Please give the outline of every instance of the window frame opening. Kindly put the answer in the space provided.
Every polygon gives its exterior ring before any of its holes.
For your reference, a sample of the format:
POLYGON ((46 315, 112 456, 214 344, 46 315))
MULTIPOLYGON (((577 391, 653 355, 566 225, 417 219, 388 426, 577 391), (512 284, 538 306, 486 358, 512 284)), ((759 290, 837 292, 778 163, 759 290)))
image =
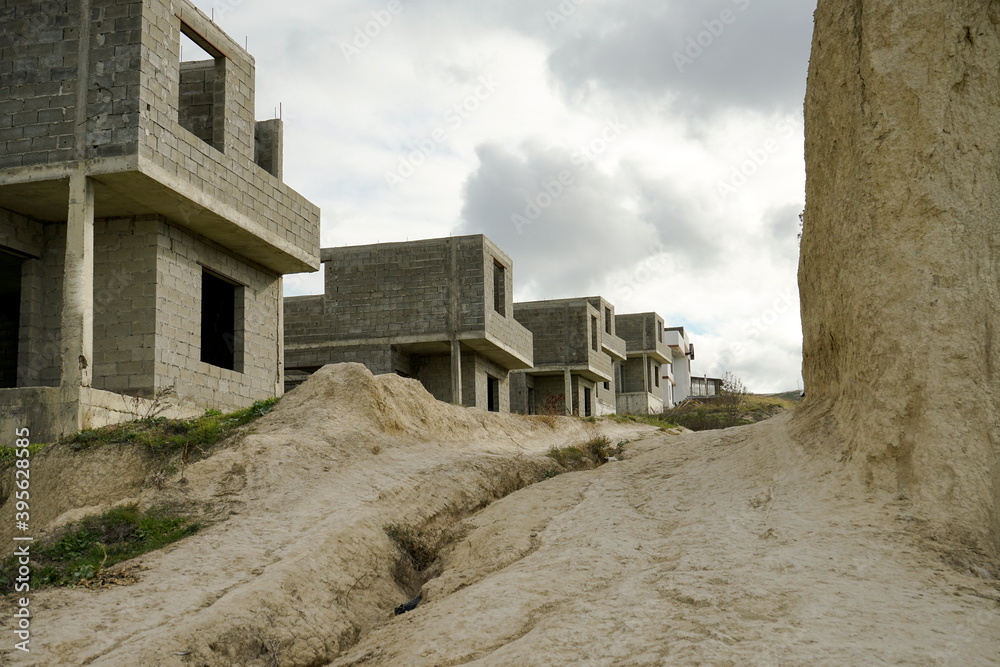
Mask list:
POLYGON ((493 310, 502 316, 506 317, 506 267, 497 260, 493 260, 493 310))
POLYGON ((500 379, 488 374, 487 375, 487 408, 489 412, 500 413, 500 379))
POLYGON ((227 56, 186 22, 180 21, 179 29, 180 35, 178 53, 177 121, 179 125, 206 144, 222 153, 226 153, 226 84, 227 56), (197 47, 207 58, 200 60, 184 60, 184 49, 185 45, 197 47), (191 111, 196 108, 203 110, 198 116, 191 111), (202 122, 196 122, 195 118, 201 118, 202 122), (211 82, 207 80, 211 71, 211 82))
POLYGON ((200 359, 203 363, 239 373, 244 372, 244 328, 245 324, 244 307, 245 286, 215 271, 202 266, 202 279, 200 293, 201 302, 200 339, 200 359))
POLYGON ((6 325, 0 331, 6 330, 6 334, 0 342, 0 389, 15 388, 19 385, 18 378, 21 331, 21 310, 23 298, 23 278, 24 264, 28 258, 19 254, 0 249, 0 291, 0 315, 6 325))

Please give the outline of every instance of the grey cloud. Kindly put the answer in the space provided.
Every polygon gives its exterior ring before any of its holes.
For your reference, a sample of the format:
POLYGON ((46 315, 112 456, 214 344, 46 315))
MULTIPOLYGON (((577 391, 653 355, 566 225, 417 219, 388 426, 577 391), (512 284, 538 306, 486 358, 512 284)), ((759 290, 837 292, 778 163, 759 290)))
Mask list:
POLYGON ((461 234, 484 233, 515 258, 518 284, 531 284, 543 299, 586 294, 615 272, 630 272, 661 253, 669 255, 678 266, 689 267, 713 262, 719 252, 712 240, 712 233, 684 194, 677 192, 667 183, 645 181, 628 168, 609 176, 592 167, 582 171, 580 155, 561 150, 543 150, 527 145, 523 157, 489 144, 478 148, 480 167, 467 180, 462 222, 455 231, 461 234), (573 184, 565 188, 559 182, 560 174, 572 176, 573 184))
POLYGON ((615 2, 591 3, 574 0, 548 0, 541 2, 497 0, 492 2, 452 4, 455 12, 474 11, 492 24, 508 27, 545 43, 552 49, 547 63, 556 80, 574 100, 596 85, 618 96, 632 96, 657 108, 667 99, 671 110, 696 118, 720 106, 735 105, 765 112, 797 110, 802 105, 816 0, 662 0, 622 0, 615 2))
POLYGON ((581 171, 579 158, 574 165, 574 155, 564 150, 541 150, 525 147, 526 157, 517 156, 497 146, 485 145, 478 148, 480 167, 466 182, 462 224, 454 231, 461 234, 484 233, 515 259, 516 282, 523 287, 530 282, 544 299, 585 295, 595 287, 603 276, 616 270, 626 269, 643 260, 661 246, 658 230, 638 216, 622 208, 621 203, 629 193, 627 182, 603 175, 594 167, 581 171), (560 174, 573 177, 569 187, 559 183, 560 174))
POLYGON ((659 95, 665 93, 673 97, 673 108, 698 113, 720 104, 731 104, 763 111, 788 111, 798 108, 803 100, 815 2, 796 0, 714 0, 710 2, 685 2, 652 3, 647 0, 627 0, 599 5, 586 28, 554 49, 549 59, 550 69, 569 90, 579 90, 594 81, 616 94, 659 95))

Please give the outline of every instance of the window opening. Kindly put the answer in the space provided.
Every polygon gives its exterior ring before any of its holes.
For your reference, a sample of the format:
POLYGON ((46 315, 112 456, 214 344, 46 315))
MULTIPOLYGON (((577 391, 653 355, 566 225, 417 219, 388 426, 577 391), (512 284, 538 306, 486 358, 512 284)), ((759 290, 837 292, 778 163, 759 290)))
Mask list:
POLYGON ((15 388, 17 384, 17 373, 20 331, 21 285, 23 258, 0 250, 0 388, 15 388))
POLYGON ((494 310, 498 313, 504 316, 506 315, 505 310, 506 299, 505 288, 505 267, 497 262, 494 262, 493 271, 493 284, 494 310))
POLYGON ((201 338, 201 361, 222 368, 242 372, 243 358, 243 287, 204 269, 202 275, 201 338))
POLYGON ((487 384, 488 396, 487 400, 488 404, 488 411, 493 412, 499 412, 500 410, 499 380, 491 376, 487 376, 487 384))
POLYGON ((183 21, 180 25, 181 36, 180 43, 178 118, 179 124, 207 144, 224 153, 225 145, 225 117, 226 57, 183 21))

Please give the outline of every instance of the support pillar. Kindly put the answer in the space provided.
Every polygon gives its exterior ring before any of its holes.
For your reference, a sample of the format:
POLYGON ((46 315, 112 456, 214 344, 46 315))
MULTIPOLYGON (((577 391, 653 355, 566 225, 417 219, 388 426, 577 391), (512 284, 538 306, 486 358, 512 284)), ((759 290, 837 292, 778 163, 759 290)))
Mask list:
POLYGON ((81 171, 71 175, 63 275, 63 300, 61 318, 61 376, 60 385, 63 393, 62 430, 67 433, 81 428, 83 408, 80 403, 81 388, 91 388, 93 376, 94 250, 94 193, 92 181, 81 171))
POLYGON ((283 277, 279 275, 276 282, 277 300, 276 361, 276 378, 275 382, 274 395, 278 397, 283 396, 284 392, 284 321, 283 298, 283 277))
POLYGON ((564 370, 565 402, 566 414, 571 417, 574 413, 574 401, 571 371, 568 368, 564 370))
POLYGON ((648 355, 644 352, 642 356, 643 364, 643 382, 644 390, 647 394, 651 393, 650 371, 649 366, 648 355))
POLYGON ((451 343, 451 365, 452 403, 456 405, 463 405, 462 388, 461 351, 460 341, 454 340, 451 343))

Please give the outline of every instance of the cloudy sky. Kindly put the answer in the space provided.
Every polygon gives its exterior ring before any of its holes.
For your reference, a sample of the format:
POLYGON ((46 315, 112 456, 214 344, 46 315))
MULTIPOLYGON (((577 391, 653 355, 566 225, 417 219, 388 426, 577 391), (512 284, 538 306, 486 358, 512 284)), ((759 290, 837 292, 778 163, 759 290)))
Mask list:
MULTIPOLYGON (((516 300, 602 295, 614 303, 618 313, 657 311, 672 326, 685 326, 697 350, 694 373, 719 377, 729 369, 760 393, 800 387, 801 337, 796 285, 798 216, 805 204, 802 111, 815 0, 300 0, 279 6, 269 0, 194 0, 238 41, 246 39, 257 64, 257 117, 271 119, 280 103, 285 123, 285 181, 321 207, 323 247, 485 233, 513 258, 516 300)), ((322 292, 320 274, 286 278, 287 295, 322 292)))

